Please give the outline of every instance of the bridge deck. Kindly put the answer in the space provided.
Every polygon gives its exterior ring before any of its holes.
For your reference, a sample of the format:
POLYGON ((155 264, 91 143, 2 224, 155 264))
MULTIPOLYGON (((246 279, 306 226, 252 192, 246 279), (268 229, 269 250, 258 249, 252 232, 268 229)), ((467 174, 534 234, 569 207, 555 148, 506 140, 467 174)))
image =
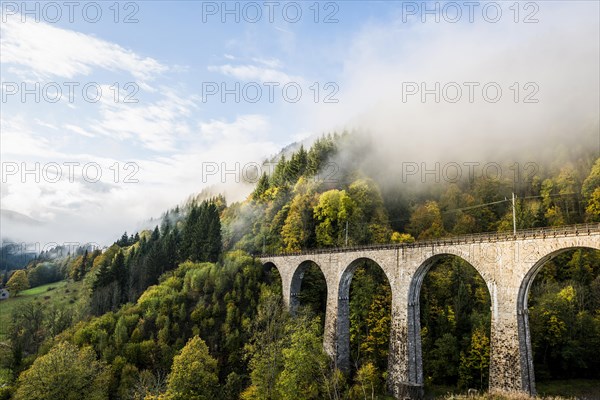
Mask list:
POLYGON ((452 245, 470 243, 475 243, 509 241, 531 239, 586 235, 600 233, 600 223, 580 224, 557 227, 552 227, 518 230, 515 235, 513 232, 494 232, 465 235, 426 240, 421 240, 410 243, 394 243, 354 246, 311 249, 295 252, 284 252, 269 254, 262 254, 258 256, 261 258, 266 258, 290 256, 316 254, 321 254, 351 252, 369 250, 408 248, 452 245))

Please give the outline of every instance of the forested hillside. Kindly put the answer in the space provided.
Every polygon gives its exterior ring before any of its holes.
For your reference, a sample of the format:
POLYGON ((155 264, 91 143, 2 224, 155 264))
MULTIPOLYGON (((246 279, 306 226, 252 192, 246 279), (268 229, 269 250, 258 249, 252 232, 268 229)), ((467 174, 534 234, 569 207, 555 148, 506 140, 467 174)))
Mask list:
MULTIPOLYGON (((600 222, 600 160, 593 151, 582 150, 563 159, 536 166, 534 173, 498 179, 484 175, 466 176, 459 180, 408 184, 368 173, 357 161, 368 146, 357 134, 324 135, 307 148, 301 146, 269 161, 276 163, 272 175, 262 174, 248 200, 228 205, 222 196, 205 199, 195 198, 166 212, 153 230, 123 235, 104 251, 83 248, 60 257, 42 254, 28 264, 25 274, 4 274, 9 289, 17 284, 17 275, 25 275, 29 287, 66 278, 81 283, 84 289, 73 308, 57 310, 32 301, 15 308, 0 347, 0 399, 237 399, 359 399, 384 398, 391 312, 391 290, 382 269, 369 261, 357 269, 350 288, 351 371, 342 373, 321 350, 326 288, 319 267, 311 266, 304 275, 300 299, 303 309, 292 318, 282 306, 281 284, 276 270, 265 269, 256 258, 259 253, 291 252, 312 248, 412 241, 461 234, 513 230, 511 195, 515 192, 517 229, 600 222)), ((600 252, 580 249, 568 252, 547 263, 534 282, 529 301, 531 332, 537 380, 600 377, 600 252)), ((426 276, 421 293, 421 319, 424 368, 427 388, 441 385, 459 390, 487 388, 489 360, 490 296, 482 279, 467 262, 449 256, 439 260, 426 276)))

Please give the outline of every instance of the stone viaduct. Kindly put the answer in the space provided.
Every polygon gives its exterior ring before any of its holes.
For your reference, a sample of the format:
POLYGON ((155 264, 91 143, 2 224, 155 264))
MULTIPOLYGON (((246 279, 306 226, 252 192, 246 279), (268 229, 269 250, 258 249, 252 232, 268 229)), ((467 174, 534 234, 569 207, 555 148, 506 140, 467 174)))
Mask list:
POLYGON ((537 273, 546 262, 562 252, 576 248, 588 248, 600 250, 600 224, 538 229, 504 233, 481 234, 403 244, 323 249, 290 254, 261 255, 262 264, 276 267, 281 277, 285 304, 293 313, 297 308, 301 282, 306 268, 313 263, 319 267, 325 277, 327 288, 324 346, 326 352, 336 359, 338 367, 349 369, 349 290, 354 271, 364 260, 370 260, 379 265, 386 275, 392 291, 392 316, 388 373, 388 387, 396 398, 418 398, 422 396, 423 386, 419 301, 421 285, 427 272, 439 257, 450 255, 460 257, 476 269, 486 283, 491 299, 491 322, 489 388, 536 394, 528 319, 527 301, 529 289, 537 273))

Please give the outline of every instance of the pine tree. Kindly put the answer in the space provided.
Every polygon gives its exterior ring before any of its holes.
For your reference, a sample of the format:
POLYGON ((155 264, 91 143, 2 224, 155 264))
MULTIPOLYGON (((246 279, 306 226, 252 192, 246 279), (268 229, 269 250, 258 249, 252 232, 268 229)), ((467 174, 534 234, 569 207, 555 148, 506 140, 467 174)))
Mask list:
POLYGON ((193 261, 205 261, 209 252, 208 230, 210 223, 209 207, 207 202, 203 202, 200 207, 200 214, 197 222, 195 228, 194 239, 195 245, 193 251, 193 261))
POLYGON ((267 172, 264 172, 258 181, 255 189, 252 194, 252 199, 256 201, 260 200, 261 196, 268 190, 270 186, 269 182, 269 178, 266 173, 267 172))
POLYGON ((165 236, 163 238, 163 252, 165 256, 165 270, 171 270, 177 267, 179 259, 178 248, 179 234, 177 228, 175 227, 165 236))
POLYGON ((151 241, 157 241, 160 237, 160 233, 159 229, 157 224, 151 236, 151 241))
POLYGON ((182 234, 182 258, 183 260, 187 259, 194 260, 193 254, 196 244, 195 240, 196 234, 196 228, 200 215, 199 209, 194 202, 191 206, 190 211, 186 220, 185 223, 182 234))
POLYGON ((126 230, 121 237, 121 238, 115 243, 121 247, 124 247, 128 245, 128 236, 126 230))
POLYGON ((307 154, 307 176, 315 176, 320 172, 324 165, 335 152, 335 143, 331 135, 327 136, 323 136, 313 144, 307 154))
POLYGON ((205 255, 207 261, 213 262, 217 262, 220 256, 222 249, 221 226, 220 221, 220 217, 217 208, 212 202, 208 210, 209 217, 207 235, 207 251, 205 255))
POLYGON ((163 217, 160 229, 160 233, 161 232, 163 236, 167 234, 170 231, 171 227, 169 219, 169 211, 167 211, 163 217))
POLYGON ((304 174, 306 170, 308 162, 308 157, 306 152, 303 146, 301 146, 298 152, 294 153, 289 161, 286 166, 286 173, 285 173, 287 181, 291 183, 295 182, 298 178, 304 174))
POLYGON ((109 284, 109 283, 113 281, 113 277, 111 273, 111 269, 108 261, 104 260, 101 264, 96 275, 96 278, 92 287, 94 291, 109 284))
POLYGON ((82 258, 81 262, 81 266, 79 270, 77 271, 79 272, 77 281, 78 280, 84 279, 83 278, 87 272, 88 256, 88 250, 86 249, 82 258))
POLYGON ((284 186, 287 182, 287 178, 286 174, 287 170, 287 161, 285 155, 282 155, 280 159, 276 165, 272 176, 271 177, 271 186, 280 187, 284 186))
POLYGON ((122 251, 120 249, 114 259, 111 268, 110 274, 117 282, 120 293, 119 294, 120 302, 125 302, 127 298, 128 284, 128 273, 125 262, 125 258, 122 251))

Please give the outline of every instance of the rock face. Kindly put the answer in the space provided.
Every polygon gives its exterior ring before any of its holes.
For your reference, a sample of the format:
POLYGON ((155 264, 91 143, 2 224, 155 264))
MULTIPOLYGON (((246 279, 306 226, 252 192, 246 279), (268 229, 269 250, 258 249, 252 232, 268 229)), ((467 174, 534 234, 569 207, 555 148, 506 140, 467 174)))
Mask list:
POLYGON ((528 321, 527 298, 531 283, 544 263, 562 252, 576 248, 590 248, 600 250, 600 225, 581 225, 552 229, 520 231, 516 234, 478 235, 400 245, 321 250, 291 255, 261 256, 262 263, 275 265, 281 276, 285 303, 293 313, 299 304, 297 298, 305 269, 313 262, 322 270, 327 286, 327 297, 324 345, 326 352, 336 359, 337 365, 343 369, 350 366, 349 335, 349 292, 352 275, 361 261, 370 260, 378 264, 387 276, 392 292, 392 317, 388 371, 388 387, 396 398, 419 398, 423 396, 423 378, 419 310, 419 296, 423 279, 438 257, 452 255, 462 258, 477 270, 487 285, 491 300, 490 372, 490 389, 536 394, 528 321))

